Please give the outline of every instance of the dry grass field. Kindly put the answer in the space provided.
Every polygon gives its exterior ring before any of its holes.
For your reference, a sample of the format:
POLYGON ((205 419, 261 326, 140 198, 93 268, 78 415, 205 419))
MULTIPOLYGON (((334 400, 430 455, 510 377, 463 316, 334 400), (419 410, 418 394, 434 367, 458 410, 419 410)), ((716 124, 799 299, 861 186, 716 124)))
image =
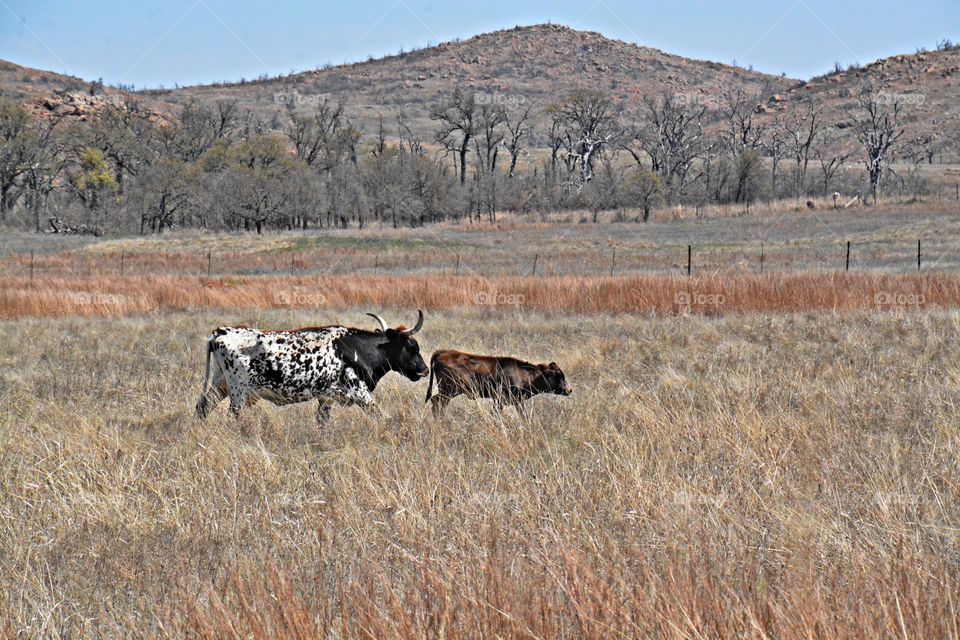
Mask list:
POLYGON ((208 277, 279 275, 315 275, 460 273, 479 276, 584 275, 635 274, 680 274, 686 271, 688 245, 692 246, 692 274, 831 272, 845 269, 846 243, 851 242, 850 270, 916 273, 917 241, 922 241, 923 271, 960 271, 960 201, 950 199, 834 210, 826 199, 814 211, 795 200, 758 204, 746 215, 742 206, 706 207, 699 219, 694 208, 659 210, 649 223, 633 222, 639 211, 602 212, 596 225, 589 211, 560 212, 542 216, 500 214, 496 223, 447 222, 418 228, 312 229, 305 232, 272 232, 259 236, 248 233, 221 234, 188 230, 150 236, 108 238, 11 232, 0 237, 0 278, 57 277, 103 278, 170 275, 208 277))
POLYGON ((960 321, 959 228, 949 210, 810 213, 781 211, 705 219, 669 218, 648 224, 502 221, 495 225, 445 225, 437 229, 352 231, 254 236, 178 233, 158 240, 7 236, 0 284, 0 637, 202 637, 206 638, 623 637, 715 638, 960 637, 960 546, 957 509, 960 390, 955 344, 960 321), (418 306, 429 314, 420 341, 424 352, 449 348, 559 362, 573 387, 573 396, 534 398, 532 418, 494 414, 489 403, 457 399, 443 421, 433 421, 423 403, 426 387, 390 375, 376 391, 380 412, 340 409, 323 432, 314 423, 313 406, 257 406, 236 423, 222 406, 202 425, 192 416, 201 381, 204 339, 214 325, 235 324, 277 328, 340 322, 369 327, 368 310, 409 325, 418 306), (853 239, 852 271, 842 272, 843 237, 853 239), (683 276, 687 243, 697 246, 692 277, 683 276), (916 271, 915 239, 924 238, 924 267, 916 271), (761 243, 767 260, 762 274, 754 258, 761 243), (25 247, 35 248, 32 278, 25 247), (207 253, 219 261, 208 277, 207 253))
MULTIPOLYGON (((278 327, 339 321, 366 326, 365 308, 156 312, 130 317, 22 318, 0 322, 0 616, 10 637, 554 637, 870 637, 927 638, 960 636, 960 565, 958 480, 960 381, 955 349, 960 315, 952 309, 653 317, 462 306, 431 310, 419 339, 424 351, 448 347, 558 361, 574 388, 573 396, 534 398, 532 418, 492 414, 489 404, 459 399, 440 423, 422 405, 426 387, 390 375, 376 392, 381 414, 339 409, 327 430, 317 431, 310 406, 256 407, 236 424, 221 406, 204 425, 191 416, 201 379, 203 338, 214 324, 233 323, 278 327)), ((411 309, 380 309, 391 322, 410 322, 411 309)))

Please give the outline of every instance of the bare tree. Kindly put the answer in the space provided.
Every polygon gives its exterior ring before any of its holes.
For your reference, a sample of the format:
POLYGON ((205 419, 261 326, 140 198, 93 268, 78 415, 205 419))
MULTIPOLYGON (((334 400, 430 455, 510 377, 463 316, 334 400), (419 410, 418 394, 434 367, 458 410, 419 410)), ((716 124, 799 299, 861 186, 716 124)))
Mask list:
POLYGON ((327 171, 349 160, 356 161, 355 149, 360 137, 358 132, 351 124, 345 113, 345 107, 339 103, 331 103, 325 98, 322 103, 315 105, 311 112, 304 113, 296 110, 292 105, 288 106, 287 116, 289 121, 283 131, 294 147, 297 157, 309 166, 313 166, 320 171, 327 171))
POLYGON ((528 123, 531 107, 528 105, 515 119, 511 120, 509 112, 506 113, 505 124, 508 132, 503 141, 503 145, 510 155, 510 162, 508 172, 508 177, 511 178, 515 177, 516 167, 519 156, 525 152, 523 145, 523 140, 528 134, 529 130, 528 123))
POLYGON ((837 173, 844 165, 853 153, 845 147, 843 138, 837 130, 827 130, 821 137, 814 151, 814 155, 818 162, 820 168, 821 190, 823 195, 829 195, 831 183, 837 173))
MULTIPOLYGON (((437 142, 441 144, 446 150, 456 153, 455 158, 459 159, 459 165, 460 184, 466 184, 466 157, 470 148, 470 143, 477 130, 477 125, 475 121, 476 111, 476 101, 473 93, 466 94, 457 89, 449 100, 437 106, 431 111, 430 118, 439 122, 440 126, 435 136, 437 142)), ((455 170, 457 165, 455 159, 455 170)))
POLYGON ((103 110, 94 120, 91 127, 92 139, 90 145, 100 149, 113 168, 119 192, 123 194, 127 177, 138 175, 142 167, 154 161, 154 146, 152 138, 157 134, 157 130, 149 120, 149 114, 141 110, 137 103, 129 102, 121 106, 110 106, 103 110))
POLYGON ((809 162, 814 144, 821 130, 823 123, 822 106, 810 103, 784 125, 788 148, 795 162, 795 194, 798 198, 802 196, 809 162))
POLYGON ((903 133, 903 129, 899 127, 900 111, 900 103, 896 99, 888 101, 886 96, 869 86, 865 86, 858 95, 856 107, 846 109, 846 113, 852 119, 854 133, 865 153, 864 162, 870 179, 870 190, 875 204, 883 176, 890 159, 889 154, 894 145, 903 133), (887 105, 892 102, 892 106, 887 105))
MULTIPOLYGON (((403 110, 401 109, 397 113, 398 133, 401 151, 405 148, 410 155, 418 157, 426 157, 426 152, 423 147, 422 139, 413 132, 408 124, 403 110)), ((382 149, 383 143, 383 137, 381 130, 379 143, 382 149)))
POLYGON ((779 165, 783 157, 785 144, 784 139, 784 131, 782 123, 777 116, 766 128, 766 135, 759 140, 760 144, 771 161, 771 193, 773 197, 778 197, 778 174, 779 165))
POLYGON ((725 93, 721 110, 727 124, 720 137, 731 155, 735 157, 750 149, 755 149, 763 145, 764 127, 755 121, 756 107, 760 98, 759 94, 748 94, 739 89, 725 93))
POLYGON ((607 97, 595 91, 581 90, 570 94, 565 100, 550 107, 548 111, 555 117, 562 130, 568 157, 579 170, 579 180, 581 187, 592 178, 594 160, 606 147, 614 145, 621 134, 613 104, 607 97))
POLYGON ((168 153, 173 153, 185 161, 195 161, 214 146, 215 142, 229 137, 240 124, 240 114, 235 101, 217 101, 212 107, 191 101, 186 105, 181 113, 178 125, 160 130, 164 138, 163 143, 168 153))
POLYGON ((649 221, 652 209, 662 198, 662 184, 659 176, 650 169, 637 166, 627 178, 624 190, 629 198, 641 207, 643 212, 642 219, 645 222, 649 221))
POLYGON ((32 165, 25 175, 24 186, 28 194, 28 204, 33 213, 34 225, 34 230, 40 233, 42 221, 47 218, 48 199, 56 187, 58 181, 68 163, 68 159, 61 144, 55 139, 53 134, 57 121, 53 121, 48 124, 36 124, 41 130, 38 137, 39 146, 32 165))
POLYGON ((645 98, 646 120, 634 133, 629 145, 624 146, 639 165, 644 166, 642 153, 649 159, 651 168, 660 178, 668 205, 683 193, 695 159, 709 148, 701 122, 707 106, 691 106, 678 97, 665 94, 658 99, 645 98))
POLYGON ((147 227, 156 234, 175 226, 178 215, 182 225, 186 213, 195 205, 194 192, 186 165, 175 158, 167 156, 145 171, 140 186, 139 193, 135 198, 140 206, 140 223, 139 230, 141 234, 145 233, 147 227))
POLYGON ((932 164, 936 151, 935 144, 938 137, 931 133, 919 133, 905 140, 903 154, 913 165, 918 165, 924 162, 932 164))
POLYGON ((479 105, 476 118, 477 122, 475 144, 478 157, 482 159, 481 166, 481 171, 491 173, 495 170, 498 152, 505 135, 502 125, 506 122, 506 110, 500 105, 485 102, 479 105))
POLYGON ((4 220, 8 211, 12 208, 19 194, 18 185, 21 178, 34 163, 33 155, 36 149, 34 132, 29 125, 29 118, 23 108, 11 101, 3 100, 0 104, 0 221, 4 220))

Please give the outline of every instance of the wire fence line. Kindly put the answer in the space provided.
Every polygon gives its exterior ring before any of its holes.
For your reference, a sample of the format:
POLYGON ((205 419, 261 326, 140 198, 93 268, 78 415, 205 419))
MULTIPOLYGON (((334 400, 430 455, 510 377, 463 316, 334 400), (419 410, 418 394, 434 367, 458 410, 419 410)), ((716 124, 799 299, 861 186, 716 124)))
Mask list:
POLYGON ((586 250, 566 250, 562 247, 490 250, 486 247, 462 251, 427 249, 419 251, 380 251, 357 249, 267 252, 92 252, 77 251, 48 254, 20 251, 0 256, 0 272, 6 278, 165 276, 192 276, 214 278, 237 276, 283 275, 294 276, 323 275, 427 273, 491 276, 614 275, 649 273, 700 275, 707 273, 735 271, 766 273, 778 272, 874 270, 892 272, 927 270, 960 270, 960 251, 943 240, 906 239, 883 241, 840 241, 828 243, 754 243, 720 247, 711 243, 656 246, 651 248, 611 247, 586 250))

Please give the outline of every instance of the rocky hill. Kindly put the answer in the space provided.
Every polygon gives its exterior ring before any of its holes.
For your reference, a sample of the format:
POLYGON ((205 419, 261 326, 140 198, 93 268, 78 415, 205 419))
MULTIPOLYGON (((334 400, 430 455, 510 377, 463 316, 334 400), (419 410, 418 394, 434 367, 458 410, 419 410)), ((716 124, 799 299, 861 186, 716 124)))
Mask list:
POLYGON ((0 96, 14 100, 23 105, 30 114, 39 119, 62 118, 68 121, 87 121, 108 106, 123 106, 135 103, 156 122, 170 122, 175 118, 179 107, 168 101, 151 97, 143 93, 127 91, 105 86, 98 82, 86 81, 76 77, 27 67, 0 60, 0 96))
POLYGON ((375 60, 320 69, 267 80, 233 84, 209 85, 148 92, 152 97, 179 104, 191 99, 236 98, 269 121, 285 103, 307 104, 325 97, 345 102, 362 125, 370 131, 381 114, 391 119, 401 105, 417 131, 428 134, 434 125, 427 118, 430 107, 458 88, 478 92, 484 99, 514 106, 531 104, 539 110, 580 88, 594 89, 612 96, 629 113, 637 111, 643 97, 664 92, 706 96, 737 88, 753 93, 776 94, 797 85, 798 81, 713 62, 694 60, 558 25, 547 24, 508 29, 375 60))
POLYGON ((71 77, 0 62, 0 93, 24 103, 38 118, 62 113, 82 121, 106 105, 134 100, 161 120, 170 120, 187 101, 236 100, 272 127, 281 127, 283 111, 289 103, 304 109, 325 98, 345 102, 354 121, 370 133, 382 115, 389 123, 402 107, 414 131, 429 140, 436 125, 428 117, 430 107, 459 88, 477 93, 481 98, 515 108, 530 105, 536 113, 577 89, 594 89, 609 95, 621 106, 627 119, 636 117, 646 96, 668 93, 714 106, 725 91, 740 90, 758 96, 757 112, 789 119, 812 104, 822 104, 827 121, 844 124, 844 106, 851 104, 860 88, 868 83, 891 96, 901 97, 907 129, 935 131, 939 136, 955 137, 960 127, 960 48, 900 55, 804 81, 765 74, 721 63, 691 59, 559 25, 544 24, 503 30, 365 62, 340 65, 256 81, 127 92, 71 77))

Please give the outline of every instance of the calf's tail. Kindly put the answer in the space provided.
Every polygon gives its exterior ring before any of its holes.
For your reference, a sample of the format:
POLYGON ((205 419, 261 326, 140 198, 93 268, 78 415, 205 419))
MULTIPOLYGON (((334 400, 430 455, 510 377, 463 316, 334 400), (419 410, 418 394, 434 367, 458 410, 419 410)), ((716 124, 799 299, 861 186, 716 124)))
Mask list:
POLYGON ((436 367, 437 360, 437 356, 438 355, 434 354, 431 359, 430 366, 430 372, 428 380, 428 387, 425 400, 425 403, 429 401, 433 395, 433 391, 434 371, 436 367))

